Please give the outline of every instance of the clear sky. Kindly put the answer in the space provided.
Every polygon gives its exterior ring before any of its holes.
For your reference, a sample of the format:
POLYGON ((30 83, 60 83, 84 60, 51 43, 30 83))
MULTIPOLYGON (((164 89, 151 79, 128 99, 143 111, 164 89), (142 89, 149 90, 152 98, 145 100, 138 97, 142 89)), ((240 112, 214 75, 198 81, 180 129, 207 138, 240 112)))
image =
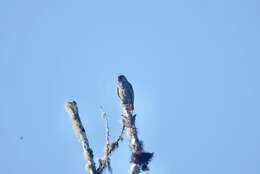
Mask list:
MULTIPOLYGON (((111 132, 114 138, 120 130, 120 113, 119 100, 116 94, 116 79, 119 74, 125 74, 134 86, 136 101, 137 124, 140 137, 144 142, 146 150, 155 152, 155 157, 151 164, 151 174, 260 174, 260 109, 260 83, 259 79, 260 71, 260 2, 256 0, 207 0, 157 1, 148 0, 130 1, 46 0, 42 1, 30 0, 1 0, 0 5, 0 125, 0 174, 80 174, 85 173, 81 147, 73 132, 69 118, 63 107, 64 100, 73 99, 78 102, 80 114, 87 131, 91 145, 95 151, 95 159, 102 155, 104 140, 104 125, 100 116, 100 105, 109 113, 111 132)), ((129 170, 130 152, 126 137, 120 149, 112 156, 112 165, 115 174, 125 173, 129 170)))

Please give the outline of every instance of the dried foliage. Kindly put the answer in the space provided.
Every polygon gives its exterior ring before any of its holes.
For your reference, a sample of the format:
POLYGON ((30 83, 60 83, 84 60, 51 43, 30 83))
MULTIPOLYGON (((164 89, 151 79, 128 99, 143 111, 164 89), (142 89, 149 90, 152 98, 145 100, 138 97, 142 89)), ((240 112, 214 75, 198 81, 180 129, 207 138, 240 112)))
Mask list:
POLYGON ((147 152, 136 152, 132 153, 131 159, 131 163, 134 163, 139 165, 142 166, 142 170, 145 171, 149 170, 148 165, 150 161, 151 161, 153 157, 153 153, 147 152))

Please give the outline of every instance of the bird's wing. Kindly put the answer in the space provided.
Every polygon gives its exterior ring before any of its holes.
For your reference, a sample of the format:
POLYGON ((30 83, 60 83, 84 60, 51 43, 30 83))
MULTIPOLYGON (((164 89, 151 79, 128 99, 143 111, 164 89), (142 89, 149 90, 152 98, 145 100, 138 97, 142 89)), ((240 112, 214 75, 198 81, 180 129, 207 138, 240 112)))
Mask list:
POLYGON ((134 93, 132 85, 128 82, 129 83, 125 83, 124 89, 125 93, 124 91, 124 96, 128 98, 128 100, 132 102, 133 104, 134 100, 134 93))
POLYGON ((132 86, 129 82, 129 91, 132 102, 134 103, 134 91, 132 86))

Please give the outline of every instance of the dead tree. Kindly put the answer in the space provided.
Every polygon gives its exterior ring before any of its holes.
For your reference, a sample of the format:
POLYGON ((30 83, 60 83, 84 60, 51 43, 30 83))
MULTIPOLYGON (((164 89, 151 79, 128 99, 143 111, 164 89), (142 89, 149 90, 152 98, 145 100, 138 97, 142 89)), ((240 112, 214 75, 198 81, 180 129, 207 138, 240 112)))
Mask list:
POLYGON ((142 171, 147 171, 149 170, 148 165, 153 156, 153 153, 147 152, 144 151, 143 142, 139 140, 138 135, 137 129, 135 125, 136 114, 132 115, 134 114, 130 111, 129 111, 123 106, 124 111, 123 120, 124 124, 127 129, 127 132, 130 139, 130 146, 132 154, 131 157, 131 161, 130 174, 138 174, 142 171))
POLYGON ((79 138, 83 151, 84 158, 86 161, 86 170, 91 174, 102 174, 106 167, 112 174, 112 169, 110 163, 110 158, 112 154, 119 146, 119 142, 123 140, 124 132, 126 128, 130 141, 130 146, 132 154, 131 159, 130 174, 138 174, 144 171, 149 170, 148 165, 151 160, 153 156, 153 153, 146 152, 144 151, 143 142, 139 140, 138 135, 137 129, 135 125, 136 114, 133 114, 133 111, 128 109, 126 105, 121 104, 122 114, 122 126, 121 131, 118 136, 117 139, 111 142, 110 139, 110 133, 107 114, 103 111, 102 115, 105 121, 106 132, 105 141, 104 153, 103 157, 98 160, 98 165, 96 165, 92 148, 90 147, 86 132, 80 119, 80 118, 76 101, 65 101, 65 108, 69 114, 71 119, 73 128, 77 137, 79 138))

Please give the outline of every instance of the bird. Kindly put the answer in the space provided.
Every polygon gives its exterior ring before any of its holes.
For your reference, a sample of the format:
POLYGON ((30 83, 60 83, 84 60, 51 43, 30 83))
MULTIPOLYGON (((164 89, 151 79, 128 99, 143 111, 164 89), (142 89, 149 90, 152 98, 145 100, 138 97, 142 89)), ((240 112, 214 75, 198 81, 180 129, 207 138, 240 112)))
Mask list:
POLYGON ((120 99, 123 106, 125 106, 127 111, 133 111, 134 109, 134 92, 133 88, 131 84, 124 75, 119 75, 118 77, 117 92, 118 96, 120 99))

